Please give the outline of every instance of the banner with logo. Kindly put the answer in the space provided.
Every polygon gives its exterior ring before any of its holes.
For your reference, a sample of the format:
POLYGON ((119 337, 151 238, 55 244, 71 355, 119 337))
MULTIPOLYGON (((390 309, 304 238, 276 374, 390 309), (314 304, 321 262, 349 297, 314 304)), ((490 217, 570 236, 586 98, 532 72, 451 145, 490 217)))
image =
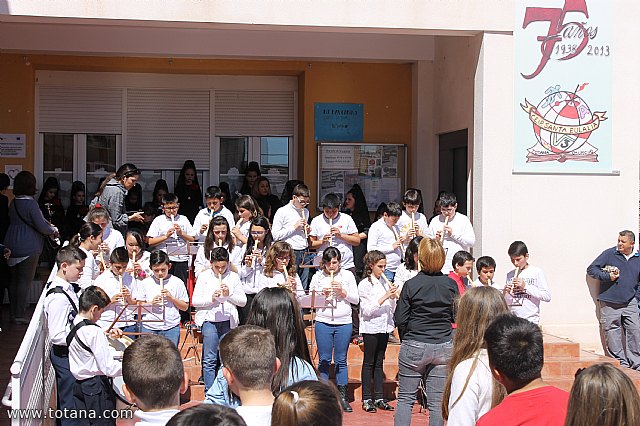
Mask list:
POLYGON ((515 114, 514 171, 537 173, 611 173, 612 126, 611 108, 612 102, 613 2, 606 0, 517 0, 515 30, 515 114))

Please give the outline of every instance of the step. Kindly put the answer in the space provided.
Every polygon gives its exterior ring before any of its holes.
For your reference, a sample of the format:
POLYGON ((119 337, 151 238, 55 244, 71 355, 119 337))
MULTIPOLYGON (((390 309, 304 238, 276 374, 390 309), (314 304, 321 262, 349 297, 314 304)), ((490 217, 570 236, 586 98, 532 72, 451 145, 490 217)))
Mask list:
POLYGON ((565 357, 561 356, 553 357, 545 357, 545 363, 542 371, 543 377, 569 376, 573 376, 578 369, 588 367, 595 364, 605 362, 620 366, 620 363, 616 360, 612 358, 603 356, 587 351, 580 351, 578 357, 565 357))
POLYGON ((544 351, 545 359, 552 357, 580 357, 580 345, 567 339, 555 336, 544 334, 544 351))

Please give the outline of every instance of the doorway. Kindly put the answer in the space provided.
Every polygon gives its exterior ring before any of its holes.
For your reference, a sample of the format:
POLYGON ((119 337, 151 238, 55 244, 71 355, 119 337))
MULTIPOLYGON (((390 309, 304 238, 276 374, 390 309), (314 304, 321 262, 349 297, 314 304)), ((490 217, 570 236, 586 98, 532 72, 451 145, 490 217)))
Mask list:
POLYGON ((439 135, 439 190, 442 191, 452 192, 456 195, 458 203, 458 211, 468 216, 467 193, 467 184, 469 175, 468 156, 468 129, 461 130, 442 134, 439 135))

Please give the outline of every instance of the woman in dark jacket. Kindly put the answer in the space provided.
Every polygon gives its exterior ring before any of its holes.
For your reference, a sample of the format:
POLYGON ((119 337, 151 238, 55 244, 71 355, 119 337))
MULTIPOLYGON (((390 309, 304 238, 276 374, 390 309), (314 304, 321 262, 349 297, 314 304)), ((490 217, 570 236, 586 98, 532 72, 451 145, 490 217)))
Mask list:
POLYGON ((70 194, 70 204, 66 211, 63 236, 65 240, 70 240, 73 236, 77 234, 81 226, 85 223, 84 218, 87 214, 89 209, 86 203, 86 199, 85 184, 80 181, 73 181, 70 194))
POLYGON ((115 174, 107 177, 97 192, 91 203, 91 207, 100 204, 108 210, 111 218, 113 228, 119 231, 124 235, 127 230, 127 226, 129 221, 143 222, 143 218, 142 213, 137 212, 128 216, 125 207, 125 196, 128 190, 134 187, 140 175, 140 170, 134 165, 130 163, 126 163, 119 168, 115 174))
POLYGON ((416 393, 422 377, 426 376, 426 391, 429 413, 429 426, 443 425, 441 406, 442 395, 447 375, 447 365, 451 356, 452 346, 452 324, 454 320, 454 302, 459 295, 456 282, 440 273, 445 261, 445 253, 440 241, 425 237, 420 243, 418 252, 419 256, 420 272, 404 284, 397 304, 394 319, 402 341, 398 359, 399 369, 399 382, 398 401, 394 421, 395 425, 411 425, 411 411, 416 398, 416 393))
POLYGON ((187 160, 184 164, 174 188, 174 193, 178 198, 180 204, 178 213, 187 217, 192 224, 200 209, 203 208, 203 195, 198 180, 195 164, 192 160, 187 160))
POLYGON ((272 194, 269 180, 263 176, 259 176, 256 180, 252 190, 252 195, 262 210, 265 217, 269 218, 270 223, 273 223, 273 219, 275 215, 276 210, 283 206, 280 200, 276 195, 272 194))
POLYGON ((7 262, 11 269, 12 280, 10 286, 10 297, 11 301, 10 310, 11 321, 17 324, 28 324, 30 320, 26 319, 26 299, 29 287, 34 277, 40 255, 43 249, 44 239, 50 236, 57 236, 58 230, 46 221, 34 197, 36 190, 36 177, 28 171, 22 171, 15 176, 13 192, 15 197, 9 208, 10 223, 5 238, 5 246, 11 249, 11 256, 7 262))

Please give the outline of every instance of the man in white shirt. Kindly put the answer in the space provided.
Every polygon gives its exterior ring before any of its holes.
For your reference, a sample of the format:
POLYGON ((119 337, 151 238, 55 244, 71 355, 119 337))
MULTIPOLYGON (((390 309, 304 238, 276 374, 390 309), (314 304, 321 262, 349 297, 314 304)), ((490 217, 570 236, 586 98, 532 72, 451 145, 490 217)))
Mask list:
POLYGON ((431 238, 435 238, 442 241, 446 256, 445 263, 442 269, 443 274, 448 275, 452 268, 452 261, 454 254, 460 251, 464 251, 471 252, 471 249, 475 243, 475 236, 473 228, 467 216, 456 211, 458 206, 456 197, 454 193, 443 192, 439 198, 440 208, 441 214, 433 218, 429 224, 428 233, 431 238))
POLYGON ((339 212, 340 208, 340 200, 336 194, 330 193, 325 196, 322 201, 323 214, 315 217, 311 223, 311 233, 310 231, 311 248, 316 249, 316 259, 315 264, 319 264, 324 250, 330 246, 336 247, 341 252, 341 269, 345 269, 355 274, 355 267, 352 247, 360 245, 360 237, 358 233, 357 227, 351 216, 339 212))
POLYGON ((272 226, 272 233, 274 241, 280 240, 289 243, 294 251, 297 271, 303 286, 305 290, 308 289, 309 273, 308 268, 301 268, 300 265, 304 262, 309 244, 308 240, 310 233, 310 228, 308 223, 309 215, 309 210, 305 207, 309 204, 310 192, 307 186, 303 184, 299 184, 294 187, 291 201, 286 205, 277 210, 275 214, 272 226))

